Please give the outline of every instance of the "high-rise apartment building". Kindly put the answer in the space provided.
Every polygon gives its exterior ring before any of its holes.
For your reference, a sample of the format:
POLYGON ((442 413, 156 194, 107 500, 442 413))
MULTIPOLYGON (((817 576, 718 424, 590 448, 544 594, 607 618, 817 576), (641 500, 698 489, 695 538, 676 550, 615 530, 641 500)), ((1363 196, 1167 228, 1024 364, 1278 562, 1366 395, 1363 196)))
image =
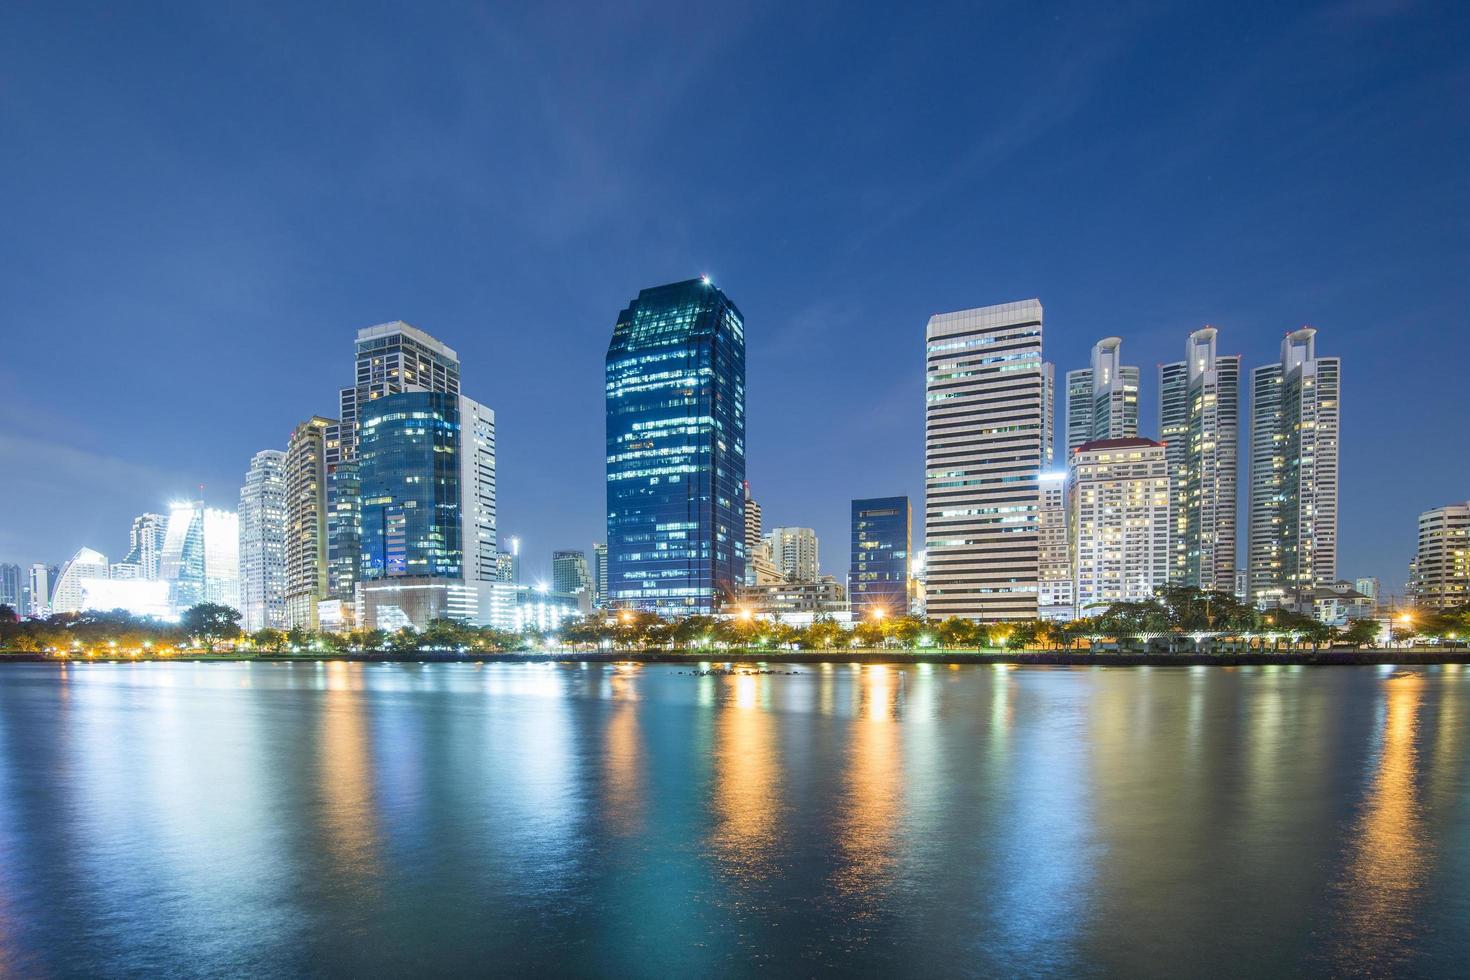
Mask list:
POLYGON ((487 407, 467 397, 459 396, 459 445, 462 529, 465 579, 470 582, 495 582, 498 578, 497 551, 496 444, 495 413, 487 407))
POLYGON ((731 601, 745 573, 743 486, 745 478, 745 343, 741 313, 721 290, 703 278, 643 290, 618 317, 605 360, 607 499, 610 603, 617 607, 645 609, 669 615, 708 614, 731 601))
POLYGON ((1042 305, 1035 299, 933 316, 927 324, 925 533, 926 537, 926 610, 934 618, 957 616, 986 621, 1034 619, 1037 615, 1039 474, 1050 454, 1050 366, 1042 362, 1042 305))
POLYGON ((1121 365, 1121 338, 1109 337, 1098 342, 1092 349, 1091 367, 1068 372, 1066 376, 1067 398, 1067 450, 1068 454, 1084 443, 1095 440, 1138 437, 1139 367, 1121 365))
POLYGON ((1169 582, 1169 479, 1166 446, 1153 440, 1134 438, 1101 440, 1083 444, 1069 456, 1069 522, 1075 566, 1074 593, 1077 616, 1096 616, 1112 602, 1148 600, 1157 588, 1169 582))
POLYGON ((756 582, 756 574, 752 564, 756 556, 761 550, 763 533, 762 510, 760 504, 751 497, 748 481, 743 484, 742 490, 744 499, 744 539, 746 566, 744 574, 744 584, 750 585, 756 582))
POLYGON ((253 456, 240 493, 239 506, 239 550, 242 627, 251 632, 267 628, 284 629, 288 627, 285 598, 287 518, 286 453, 278 450, 263 450, 253 456))
POLYGON ((329 433, 339 432, 336 421, 317 416, 300 423, 291 433, 284 460, 286 501, 285 588, 286 621, 289 627, 313 630, 319 627, 318 604, 329 595, 327 476, 328 472, 329 433))
POLYGON ((851 503, 851 553, 847 595, 853 618, 906 615, 910 605, 911 504, 907 495, 882 498, 855 499, 851 503))
POLYGON ((1258 603, 1293 602, 1336 583, 1338 485, 1340 425, 1340 358, 1316 356, 1315 329, 1307 327, 1289 333, 1282 342, 1280 362, 1254 369, 1251 381, 1251 459, 1248 552, 1251 598, 1258 603))
POLYGON ((91 548, 83 547, 63 565, 52 589, 50 598, 51 614, 76 613, 86 608, 84 582, 91 580, 106 580, 109 576, 109 565, 107 557, 91 548))
POLYGON ((158 580, 161 559, 168 519, 164 514, 144 513, 133 520, 129 536, 129 550, 121 565, 131 566, 130 577, 151 581, 158 580))
POLYGON ((799 527, 778 527, 772 529, 764 537, 767 552, 777 572, 783 580, 801 582, 816 582, 820 577, 819 544, 814 529, 799 527))
POLYGON ((1043 619, 1064 622, 1075 618, 1074 583, 1067 512, 1067 473, 1063 471, 1048 471, 1041 474, 1039 480, 1038 545, 1038 616, 1043 619))
POLYGON ((557 550, 552 552, 552 591, 563 594, 591 596, 592 589, 591 577, 585 552, 578 550, 557 550))
POLYGON ((1424 512, 1419 516, 1417 547, 1410 569, 1409 596, 1416 607, 1434 610, 1447 609, 1470 604, 1470 501, 1436 508, 1424 512))
POLYGON ((1160 366, 1160 431, 1168 457, 1170 488, 1170 578, 1173 582, 1231 594, 1235 591, 1240 411, 1240 356, 1220 356, 1217 349, 1218 331, 1210 326, 1190 333, 1184 361, 1160 366))

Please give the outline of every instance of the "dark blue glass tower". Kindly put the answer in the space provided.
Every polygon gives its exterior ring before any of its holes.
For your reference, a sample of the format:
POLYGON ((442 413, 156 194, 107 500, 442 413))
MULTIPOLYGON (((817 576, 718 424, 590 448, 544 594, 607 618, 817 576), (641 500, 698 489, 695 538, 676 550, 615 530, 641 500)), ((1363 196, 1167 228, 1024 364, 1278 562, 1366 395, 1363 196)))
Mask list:
POLYGON ((909 605, 909 555, 911 543, 911 508, 907 496, 853 500, 851 506, 851 566, 849 574, 849 600, 854 618, 869 617, 876 613, 885 616, 907 615, 909 605))
POLYGON ((361 504, 361 578, 366 581, 401 577, 462 578, 463 560, 461 509, 458 395, 439 392, 405 392, 371 400, 361 408, 357 464, 361 504))
POLYGON ((608 585, 611 605, 674 615, 711 613, 733 598, 744 571, 744 415, 745 353, 742 317, 733 303, 705 278, 646 289, 619 315, 606 356, 606 398, 608 585))

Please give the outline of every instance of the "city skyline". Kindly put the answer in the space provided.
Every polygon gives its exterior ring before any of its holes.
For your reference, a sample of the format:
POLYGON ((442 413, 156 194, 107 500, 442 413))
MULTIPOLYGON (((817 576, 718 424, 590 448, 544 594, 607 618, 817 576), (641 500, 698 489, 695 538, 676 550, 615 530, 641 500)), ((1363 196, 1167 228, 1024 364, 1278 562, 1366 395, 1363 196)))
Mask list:
MULTIPOLYGON (((966 14, 965 27, 1017 37, 1017 49, 977 76, 939 39, 938 77, 906 88, 897 61, 867 67, 894 92, 891 104, 824 94, 830 54, 805 65, 810 53, 869 45, 893 24, 853 25, 808 12, 772 45, 768 11, 699 34, 707 60, 691 60, 667 30, 647 22, 617 28, 650 41, 635 59, 590 30, 559 34, 536 18, 497 26, 538 46, 587 54, 585 71, 537 93, 533 83, 552 75, 538 62, 413 78, 321 43, 326 63, 389 109, 322 127, 341 92, 273 118, 239 105, 230 92, 248 79, 292 105, 304 81, 229 38, 234 26, 193 13, 221 57, 195 90, 157 89, 188 57, 125 16, 117 24, 117 51, 82 34, 49 49, 27 44, 27 24, 1 41, 20 96, 4 109, 17 137, 36 151, 0 163, 15 196, 16 235, 0 283, 9 298, 0 426, 0 562, 60 564, 82 547, 123 555, 128 521, 206 486, 209 506, 233 506, 247 461, 310 416, 337 417, 342 338, 371 324, 402 317, 480 364, 475 393, 500 413, 500 530, 526 540, 527 578, 549 578, 551 551, 602 542, 601 434, 582 420, 597 417, 608 313, 641 286, 707 273, 737 296, 749 324, 748 473, 772 523, 812 526, 827 543, 824 571, 842 578, 850 499, 902 494, 922 500, 922 382, 916 336, 929 315, 1037 295, 1048 310, 1046 355, 1062 379, 1102 336, 1122 337, 1126 363, 1141 368, 1140 435, 1158 437, 1155 365, 1177 360, 1181 338, 1209 323, 1247 371, 1272 362, 1283 336, 1309 323, 1348 372, 1337 573, 1380 577, 1396 593, 1406 580, 1419 513, 1466 498, 1470 463, 1458 452, 1457 365, 1467 352, 1466 202, 1457 134, 1437 93, 1466 63, 1459 37, 1413 6, 1370 12, 1323 6, 1288 16, 1261 5, 1190 28, 1165 15, 1099 22, 1082 10, 1059 25, 1040 13, 966 14), (733 159, 686 171, 685 149, 654 166, 635 149, 695 106, 730 121, 733 159), (774 65, 755 96, 769 105, 784 84, 792 115, 762 123, 723 85, 721 71, 760 46, 774 65), (441 96, 482 94, 500 85, 533 106, 558 108, 559 142, 515 145, 537 125, 497 99, 507 127, 441 96), (1345 122, 1319 122, 1359 71, 1393 80, 1345 122), (263 138, 248 144, 213 128, 175 131, 203 110, 252 123, 263 138), (1420 479, 1402 482, 1372 449, 1391 440, 1423 455, 1420 479), (874 132, 904 149, 833 170, 824 145, 863 151, 874 132), (64 337, 68 397, 57 398, 52 374, 17 367, 50 360, 64 337), (620 101, 672 75, 680 80, 640 117, 620 101), (1152 68, 1179 80, 1181 102, 1153 103, 1152 68), (1227 67, 1249 57, 1254 76, 1186 71, 1201 57, 1227 67), (976 84, 1024 63, 1047 83, 976 84), (1403 427, 1394 395, 1413 392, 1416 424, 1403 427), (369 145, 349 163, 341 150, 354 125, 369 145), (1110 103, 1153 108, 1118 128, 1110 103), (139 384, 138 341, 158 381, 139 384), (494 186, 517 186, 528 203, 495 197, 494 186), (368 207, 383 194, 418 206, 368 207), (414 149, 387 159, 377 141, 414 149), (753 162, 786 180, 749 177, 753 162), (74 132, 57 134, 54 118, 76 119, 74 132), (115 146, 105 167, 89 146, 115 146)), ((466 39, 445 61, 461 67, 491 28, 436 11, 419 30, 466 39)), ((304 46, 323 41, 323 25, 290 21, 304 46)), ((367 45, 394 26, 376 22, 353 35, 367 45)))

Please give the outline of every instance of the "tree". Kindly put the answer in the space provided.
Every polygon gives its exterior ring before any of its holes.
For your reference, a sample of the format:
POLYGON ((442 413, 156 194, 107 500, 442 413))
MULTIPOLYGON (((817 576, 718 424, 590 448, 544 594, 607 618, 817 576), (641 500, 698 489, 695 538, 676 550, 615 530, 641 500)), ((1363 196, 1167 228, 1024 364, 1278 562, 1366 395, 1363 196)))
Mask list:
POLYGON ((9 624, 13 624, 19 622, 19 617, 14 608, 7 604, 0 604, 0 623, 9 624))
POLYGON ((1373 645, 1379 637, 1381 628, 1379 623, 1371 619, 1358 619, 1350 622, 1342 635, 1344 640, 1356 647, 1360 647, 1373 645))
POLYGON ((241 633, 240 627, 241 613, 232 607, 216 603, 200 603, 185 611, 179 622, 186 635, 200 639, 206 647, 212 648, 216 643, 237 638, 241 633))
POLYGON ((269 628, 264 628, 255 632, 251 638, 255 646, 259 649, 278 654, 284 647, 287 641, 287 634, 279 629, 269 628))
POLYGON ((973 621, 956 617, 950 617, 940 622, 936 630, 940 644, 947 649, 972 648, 977 646, 980 634, 979 627, 973 621))

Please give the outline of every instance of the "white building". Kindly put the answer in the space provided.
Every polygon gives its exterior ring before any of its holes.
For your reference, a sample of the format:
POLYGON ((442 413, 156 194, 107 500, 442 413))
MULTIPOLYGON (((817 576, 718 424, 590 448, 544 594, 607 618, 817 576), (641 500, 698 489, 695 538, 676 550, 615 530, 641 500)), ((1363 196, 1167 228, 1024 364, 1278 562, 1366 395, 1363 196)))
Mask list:
POLYGON ((75 613, 85 609, 83 582, 90 579, 109 579, 109 564, 106 556, 90 548, 83 547, 63 565, 50 595, 50 614, 75 613))
POLYGON ((1087 442, 1100 439, 1137 437, 1140 372, 1137 366, 1121 365, 1121 338, 1109 337, 1098 342, 1091 351, 1091 367, 1068 372, 1066 376, 1067 396, 1067 454, 1087 442))
POLYGON ((1248 554, 1252 600, 1269 605, 1336 584, 1340 417, 1340 359, 1315 356, 1315 330, 1308 327, 1289 333, 1282 342, 1280 362, 1252 371, 1251 459, 1248 554))
POLYGON ((1153 597, 1154 591, 1169 580, 1169 473, 1165 445, 1152 440, 1136 438, 1093 441, 1078 448, 1069 459, 1070 530, 1075 564, 1075 599, 1078 616, 1097 616, 1107 604, 1119 601, 1142 601, 1153 597))
POLYGON ((286 452, 264 449, 252 458, 239 501, 239 548, 242 627, 251 632, 266 628, 284 629, 288 627, 285 596, 286 568, 285 553, 287 525, 286 490, 286 452))
POLYGON ((817 582, 820 576, 818 548, 818 539, 813 529, 801 527, 775 527, 765 537, 769 558, 781 576, 791 581, 804 582, 817 582))
POLYGON ((203 513, 204 587, 204 601, 240 609, 239 553, 239 525, 237 512, 208 507, 203 513))
POLYGON ((1038 525, 1039 568, 1038 613, 1041 619, 1064 622, 1075 618, 1074 580, 1067 523, 1067 472, 1049 472, 1040 475, 1040 499, 1038 525))
POLYGON ((1452 608, 1470 603, 1470 501, 1427 510, 1418 519, 1417 551, 1410 568, 1409 597, 1416 607, 1435 610, 1452 608))
POLYGON ((593 547, 593 592, 595 605, 601 607, 606 601, 608 585, 608 555, 606 543, 595 543, 593 547))
POLYGON ((927 562, 926 609, 931 618, 957 616, 986 621, 1034 619, 1038 614, 1039 474, 1050 455, 1051 371, 1042 361, 1042 305, 1035 299, 932 316, 926 328, 926 445, 925 526, 927 562))
POLYGON ((30 566, 28 574, 28 600, 25 612, 29 618, 44 618, 50 614, 50 571, 44 563, 35 563, 30 566))
POLYGON ((1240 404, 1240 356, 1219 356, 1217 349, 1218 331, 1210 326, 1190 333, 1184 361, 1161 365, 1160 434, 1168 452, 1171 518, 1171 581, 1232 594, 1236 591, 1240 404))
POLYGON ((288 626, 311 630, 318 629, 318 603, 329 596, 327 467, 328 435, 339 431, 335 421, 320 417, 313 417, 296 426, 289 439, 284 461, 284 476, 286 496, 285 593, 286 622, 288 626))
POLYGON ((146 513, 135 518, 131 526, 129 539, 130 547, 127 555, 120 564, 134 566, 137 570, 133 577, 155 582, 160 576, 159 571, 168 518, 164 515, 153 513, 146 513))
POLYGON ((497 561, 496 433, 494 410, 462 395, 459 400, 460 426, 460 487, 465 579, 470 582, 494 582, 499 576, 497 561))

